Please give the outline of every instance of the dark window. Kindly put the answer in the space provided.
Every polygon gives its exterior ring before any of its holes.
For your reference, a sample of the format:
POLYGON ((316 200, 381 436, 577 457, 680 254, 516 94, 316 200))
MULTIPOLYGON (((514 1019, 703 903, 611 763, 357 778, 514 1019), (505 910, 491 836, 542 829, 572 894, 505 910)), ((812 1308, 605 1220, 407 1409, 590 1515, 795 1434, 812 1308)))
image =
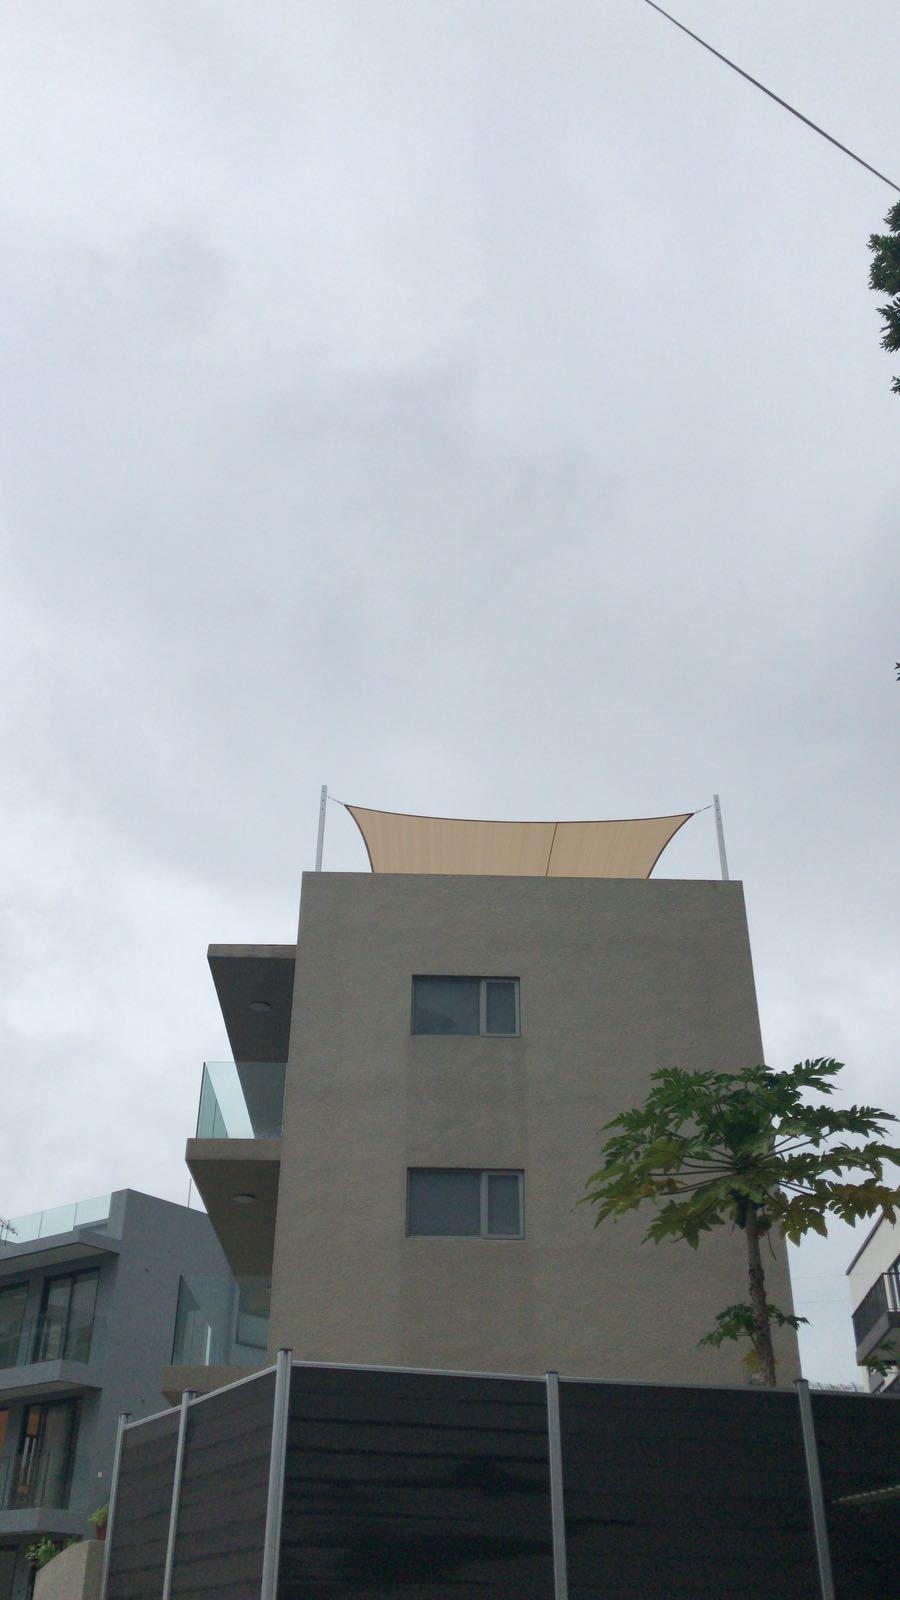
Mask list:
POLYGON ((45 1282, 41 1314, 38 1321, 32 1360, 39 1361, 66 1359, 87 1362, 90 1353, 98 1279, 96 1270, 83 1273, 52 1278, 45 1282))
POLYGON ((438 976, 416 976, 413 980, 412 1030, 413 1034, 516 1036, 519 1032, 519 980, 515 978, 489 978, 438 976))
POLYGON ((434 1236, 518 1238, 523 1236, 523 1173, 516 1171, 496 1171, 473 1169, 410 1169, 408 1175, 407 1231, 409 1235, 434 1236))
POLYGON ((17 1365, 24 1312, 27 1299, 28 1289, 27 1284, 21 1284, 0 1290, 0 1368, 17 1365))

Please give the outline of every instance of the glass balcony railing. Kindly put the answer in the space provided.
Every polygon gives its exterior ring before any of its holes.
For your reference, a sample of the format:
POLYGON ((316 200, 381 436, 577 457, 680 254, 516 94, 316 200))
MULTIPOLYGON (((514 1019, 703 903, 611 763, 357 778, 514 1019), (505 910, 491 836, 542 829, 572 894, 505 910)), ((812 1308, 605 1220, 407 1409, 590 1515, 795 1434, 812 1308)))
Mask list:
POLYGON ((238 1280, 225 1275, 191 1275, 180 1280, 172 1360, 172 1364, 262 1366, 266 1360, 271 1279, 267 1277, 242 1276, 238 1280))
POLYGON ((204 1063, 196 1136, 202 1139, 279 1139, 282 1132, 285 1068, 283 1063, 226 1063, 204 1063))
POLYGON ((105 1318, 96 1316, 83 1322, 70 1319, 68 1324, 51 1313, 46 1313, 16 1329, 5 1328, 0 1334, 0 1370, 27 1366, 45 1362, 64 1360, 84 1363, 99 1359, 105 1347, 106 1327, 105 1318))
POLYGON ((89 1227, 99 1227, 109 1219, 112 1196, 107 1194, 74 1203, 16 1217, 10 1220, 0 1219, 0 1245, 30 1242, 54 1235, 89 1227))
POLYGON ((63 1509, 68 1506, 70 1484, 69 1461, 54 1451, 46 1451, 29 1458, 13 1458, 0 1465, 0 1509, 17 1510, 39 1507, 43 1509, 63 1509))

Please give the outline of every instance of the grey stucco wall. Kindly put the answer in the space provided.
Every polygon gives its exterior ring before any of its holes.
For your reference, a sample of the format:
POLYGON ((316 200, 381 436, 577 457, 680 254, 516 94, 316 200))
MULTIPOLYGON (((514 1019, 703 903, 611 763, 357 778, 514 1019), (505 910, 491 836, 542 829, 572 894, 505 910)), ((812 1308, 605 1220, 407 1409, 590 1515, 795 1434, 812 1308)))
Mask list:
POLYGON ((230 1274, 225 1257, 205 1214, 137 1191, 126 1191, 121 1251, 105 1289, 107 1332, 102 1367, 102 1392, 94 1403, 95 1415, 90 1444, 79 1451, 71 1503, 80 1505, 89 1500, 88 1511, 107 1500, 116 1424, 120 1411, 127 1410, 136 1418, 153 1413, 167 1404, 161 1392, 162 1369, 170 1362, 180 1277, 195 1274, 230 1274))
MULTIPOLYGON (((735 1069, 763 1059, 742 889, 740 883, 401 876, 323 873, 304 876, 286 1098, 270 1328, 271 1347, 289 1343, 297 1358, 528 1373, 552 1367, 581 1376, 666 1381, 742 1381, 735 1352, 698 1350, 697 1340, 723 1306, 745 1295, 743 1241, 723 1231, 698 1250, 640 1243, 649 1217, 593 1229, 587 1208, 576 1206, 600 1145, 602 1123, 642 1098, 653 1070, 666 1065, 735 1069), (520 1167, 525 1173, 525 1240, 517 1241, 405 1237, 405 1185, 409 1166, 520 1167), (519 976, 523 1035, 518 1040, 410 1036, 411 977, 415 973, 519 976)), ((791 1303, 783 1251, 768 1268, 772 1299, 791 1303)), ((782 1339, 780 1381, 790 1381, 798 1371, 795 1340, 782 1339)))

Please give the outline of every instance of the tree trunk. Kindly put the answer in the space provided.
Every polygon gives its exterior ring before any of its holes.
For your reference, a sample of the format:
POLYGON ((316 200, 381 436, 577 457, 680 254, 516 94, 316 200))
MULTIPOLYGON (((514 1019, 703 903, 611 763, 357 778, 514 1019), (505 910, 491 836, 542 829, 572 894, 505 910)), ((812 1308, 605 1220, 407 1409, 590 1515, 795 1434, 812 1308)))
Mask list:
POLYGON ((750 1303, 752 1307, 755 1333, 754 1340, 759 1358, 762 1381, 765 1385, 774 1387, 776 1383, 775 1359, 768 1316, 764 1274, 761 1258, 756 1207, 750 1202, 748 1206, 745 1226, 748 1250, 750 1303))

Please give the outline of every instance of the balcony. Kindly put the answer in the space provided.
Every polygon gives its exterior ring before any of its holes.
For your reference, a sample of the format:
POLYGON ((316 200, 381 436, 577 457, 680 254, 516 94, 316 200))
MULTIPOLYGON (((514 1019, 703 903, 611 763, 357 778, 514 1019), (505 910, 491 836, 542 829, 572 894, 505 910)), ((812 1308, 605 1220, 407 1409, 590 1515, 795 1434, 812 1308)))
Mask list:
POLYGON ((44 1314, 17 1330, 7 1330, 0 1338, 0 1401, 83 1393, 102 1386, 97 1370, 106 1348, 106 1319, 97 1316, 83 1323, 64 1322, 51 1314, 44 1314))
POLYGON ((896 1266, 877 1279, 853 1314, 857 1361, 863 1363, 872 1356, 900 1362, 900 1267, 896 1266))
POLYGON ((119 1253, 121 1241, 116 1235, 112 1216, 115 1197, 107 1194, 69 1204, 0 1221, 0 1279, 11 1279, 38 1266, 42 1268, 92 1259, 99 1261, 119 1253))
POLYGON ((0 1464, 0 1510, 5 1512, 27 1510, 35 1508, 65 1509, 68 1504, 70 1486, 66 1463, 61 1463, 58 1457, 51 1453, 45 1453, 25 1462, 23 1458, 14 1458, 0 1464))
POLYGON ((17 1217, 11 1220, 0 1221, 0 1244, 18 1245, 86 1228, 97 1228, 110 1219, 111 1194, 101 1196, 17 1217))
POLYGON ((172 1360, 163 1377, 163 1391, 175 1404, 186 1387, 202 1393, 233 1380, 245 1370, 266 1366, 271 1282, 269 1277, 243 1276, 238 1280, 228 1276, 192 1275, 180 1279, 172 1360))
POLYGON ((286 1067, 283 1062, 205 1063, 195 1137, 187 1142, 186 1161, 235 1277, 270 1275, 273 1255, 286 1067))
POLYGON ((226 1063, 204 1063, 196 1135, 197 1139, 281 1139, 283 1108, 286 1067, 283 1063, 226 1063))

